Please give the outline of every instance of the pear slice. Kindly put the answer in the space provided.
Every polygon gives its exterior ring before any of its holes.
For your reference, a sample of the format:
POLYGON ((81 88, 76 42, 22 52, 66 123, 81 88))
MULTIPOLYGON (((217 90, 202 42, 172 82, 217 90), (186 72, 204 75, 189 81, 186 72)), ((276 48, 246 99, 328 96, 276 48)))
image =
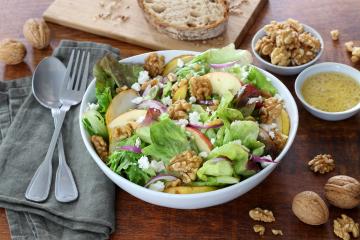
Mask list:
POLYGON ((276 118, 275 122, 277 123, 279 129, 282 133, 283 134, 287 136, 289 135, 290 127, 290 122, 288 114, 286 110, 284 109, 282 109, 280 116, 276 118))
POLYGON ((175 71, 177 67, 178 59, 181 59, 185 64, 193 59, 193 55, 180 55, 182 56, 178 56, 169 61, 165 66, 165 67, 162 73, 163 76, 167 76, 170 73, 175 71))
POLYGON ((210 81, 212 87, 213 93, 217 94, 221 96, 222 96, 228 91, 235 95, 240 89, 242 85, 239 79, 233 75, 229 73, 225 72, 212 72, 205 75, 210 81))
POLYGON ((132 89, 128 89, 128 90, 123 91, 116 95, 112 100, 108 108, 105 116, 106 124, 108 125, 116 118, 120 115, 127 111, 136 107, 136 104, 131 101, 140 95, 137 92, 132 89))

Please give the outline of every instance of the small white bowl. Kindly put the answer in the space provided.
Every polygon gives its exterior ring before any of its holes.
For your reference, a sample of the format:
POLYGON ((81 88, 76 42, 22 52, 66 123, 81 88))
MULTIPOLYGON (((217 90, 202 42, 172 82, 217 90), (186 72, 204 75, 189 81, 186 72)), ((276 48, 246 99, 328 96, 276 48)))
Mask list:
POLYGON ((255 56, 260 62, 261 67, 274 73, 287 76, 288 75, 295 75, 299 73, 305 69, 306 68, 314 64, 321 56, 324 50, 324 42, 320 34, 315 30, 309 26, 304 24, 302 24, 304 27, 304 31, 307 32, 311 33, 315 38, 319 39, 321 46, 320 50, 316 56, 313 60, 305 64, 298 66, 280 66, 272 64, 263 58, 256 52, 255 47, 257 41, 266 35, 264 28, 264 27, 259 30, 253 37, 251 45, 252 51, 255 56))
POLYGON ((326 62, 324 63, 316 64, 306 69, 300 73, 295 82, 295 91, 297 96, 307 110, 313 115, 319 118, 330 121, 336 121, 345 119, 350 117, 354 115, 360 111, 360 102, 352 108, 345 111, 339 112, 328 112, 320 110, 312 106, 306 102, 301 92, 301 88, 305 80, 311 76, 323 72, 336 72, 340 73, 345 74, 353 78, 360 84, 360 71, 347 65, 333 62, 326 62))

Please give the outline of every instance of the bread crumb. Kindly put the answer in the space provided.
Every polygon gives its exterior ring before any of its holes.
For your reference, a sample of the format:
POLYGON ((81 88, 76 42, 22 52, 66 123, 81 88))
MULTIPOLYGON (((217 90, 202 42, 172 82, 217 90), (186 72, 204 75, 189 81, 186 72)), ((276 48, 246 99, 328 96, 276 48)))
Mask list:
POLYGON ((333 41, 337 41, 339 38, 340 33, 338 29, 333 29, 335 30, 330 31, 331 37, 333 41))

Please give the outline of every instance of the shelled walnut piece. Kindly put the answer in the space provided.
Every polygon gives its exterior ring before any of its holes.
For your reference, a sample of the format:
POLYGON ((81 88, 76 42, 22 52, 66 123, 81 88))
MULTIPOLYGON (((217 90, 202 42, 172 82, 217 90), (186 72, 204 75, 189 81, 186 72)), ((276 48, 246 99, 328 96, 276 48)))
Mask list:
POLYGON ((190 150, 189 150, 177 155, 170 160, 170 163, 168 167, 167 167, 169 171, 173 171, 178 173, 179 174, 182 181, 182 182, 186 183, 190 183, 190 182, 195 180, 196 178, 196 173, 198 169, 201 165, 203 161, 201 157, 197 155, 194 151, 190 150))
POLYGON ((261 56, 268 56, 272 64, 283 66, 288 66, 292 65, 295 66, 304 64, 314 59, 322 47, 320 41, 311 34, 307 32, 304 32, 304 25, 293 19, 289 19, 282 23, 274 21, 264 27, 266 35, 256 42, 255 49, 261 56))
POLYGON ((340 33, 338 29, 333 29, 335 30, 331 30, 330 33, 332 40, 337 41, 339 38, 340 33))
POLYGON ((188 113, 191 109, 192 105, 189 103, 185 101, 187 100, 181 99, 183 100, 178 100, 174 103, 168 108, 169 117, 174 120, 185 119, 189 118, 188 117, 188 113))
POLYGON ((135 122, 130 122, 125 125, 120 127, 116 127, 114 130, 113 135, 112 135, 114 139, 121 140, 130 137, 132 135, 138 124, 135 122))
POLYGON ((39 49, 43 49, 47 47, 49 45, 50 41, 50 30, 48 26, 44 20, 43 19, 31 18, 26 21, 23 27, 23 33, 26 39, 30 42, 33 47, 39 49))
POLYGON ((269 97, 271 98, 266 98, 263 102, 263 104, 259 111, 260 115, 260 119, 262 123, 270 123, 274 120, 279 116, 280 116, 283 106, 282 105, 282 101, 277 98, 273 97, 269 97))
POLYGON ((276 229, 271 229, 273 235, 279 235, 283 236, 283 234, 282 230, 276 229))
POLYGON ((189 82, 190 82, 190 89, 191 95, 197 99, 198 100, 204 100, 209 97, 211 97, 212 91, 212 87, 209 79, 205 76, 198 76, 196 77, 192 77, 189 82))
POLYGON ((255 233, 259 233, 260 236, 263 236, 265 232, 265 227, 261 225, 257 224, 253 226, 253 229, 255 233))
POLYGON ((352 51, 352 55, 351 60, 353 63, 356 63, 360 61, 360 47, 353 47, 352 51))
POLYGON ((353 219, 342 213, 341 218, 339 218, 335 219, 333 225, 335 235, 342 239, 346 240, 350 240, 351 238, 350 233, 352 234, 354 238, 360 237, 359 236, 359 223, 355 223, 353 219))
POLYGON ((165 60, 164 56, 160 55, 156 53, 150 53, 146 59, 145 58, 144 69, 150 73, 148 74, 152 77, 156 77, 158 75, 160 75, 163 71, 165 64, 165 60))
POLYGON ((8 38, 3 40, 0 43, 0 61, 4 62, 4 63, 9 65, 13 65, 21 63, 24 59, 26 54, 26 49, 24 45, 24 44, 17 40, 8 38))
POLYGON ((322 154, 315 156, 315 158, 314 158, 308 162, 308 166, 309 165, 311 170, 315 172, 318 172, 322 174, 332 171, 335 167, 335 161, 331 155, 329 154, 322 154))
POLYGON ((327 182, 324 187, 325 192, 325 196, 329 203, 337 207, 345 209, 351 209, 357 207, 360 203, 360 183, 354 178, 344 175, 340 175, 329 178, 327 182))
POLYGON ((91 141, 94 146, 95 149, 98 154, 103 161, 105 161, 107 159, 108 155, 108 146, 103 137, 95 135, 94 134, 91 138, 91 141))
POLYGON ((252 219, 256 221, 269 222, 274 222, 275 220, 275 218, 272 212, 272 211, 264 209, 258 207, 249 211, 249 215, 252 219))

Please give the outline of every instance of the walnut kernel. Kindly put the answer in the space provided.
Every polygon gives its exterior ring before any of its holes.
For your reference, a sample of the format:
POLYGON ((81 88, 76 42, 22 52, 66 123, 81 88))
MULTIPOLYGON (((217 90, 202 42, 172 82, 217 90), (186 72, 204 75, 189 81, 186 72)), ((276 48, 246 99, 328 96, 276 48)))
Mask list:
POLYGON ((182 99, 183 100, 178 100, 174 103, 168 108, 169 117, 172 119, 177 120, 182 119, 186 119, 188 118, 188 114, 187 114, 191 109, 191 104, 182 99))
POLYGON ((332 40, 337 41, 339 38, 340 33, 338 29, 333 29, 335 30, 331 30, 330 32, 332 40))
POLYGON ((192 96, 199 100, 204 100, 209 97, 211 97, 212 91, 212 87, 209 79, 205 76, 200 76, 196 77, 192 77, 189 82, 190 82, 190 91, 192 96))
POLYGON ((14 65, 20 63, 24 60, 26 53, 26 49, 24 45, 24 44, 17 40, 11 39, 5 39, 0 42, 0 61, 4 62, 6 64, 10 65, 14 65))
POLYGON ((264 210, 260 208, 256 207, 258 208, 253 209, 249 211, 249 215, 252 219, 256 221, 269 222, 274 222, 275 220, 275 218, 272 212, 272 211, 264 209, 264 210))
POLYGON ((286 49, 286 48, 282 46, 283 47, 278 47, 274 48, 274 49, 270 55, 271 61, 272 64, 282 66, 287 66, 289 65, 291 61, 290 56, 291 58, 291 52, 286 49))
POLYGON ((271 37, 266 36, 257 41, 257 42, 255 46, 255 50, 259 53, 264 56, 266 56, 270 55, 273 50, 274 50, 275 46, 271 37))
POLYGON ((338 218, 334 220, 333 225, 335 235, 345 240, 350 240, 351 238, 350 234, 351 232, 354 238, 360 237, 359 236, 359 223, 355 223, 353 219, 344 214, 341 214, 341 218, 338 218))
POLYGON ((346 49, 348 52, 352 52, 354 44, 354 42, 352 41, 348 41, 350 42, 346 42, 344 45, 346 49))
POLYGON ((117 127, 114 129, 113 136, 114 139, 121 140, 130 137, 132 135, 138 124, 135 122, 130 122, 123 126, 119 127, 117 127))
POLYGON ((270 123, 274 120, 279 116, 280 116, 282 109, 283 108, 281 100, 278 100, 280 99, 273 97, 269 97, 271 98, 268 98, 263 101, 263 105, 260 109, 260 119, 262 123, 270 123))
POLYGON ((265 232, 265 227, 261 225, 256 224, 256 225, 253 226, 253 229, 255 233, 259 233, 260 236, 263 236, 265 232))
POLYGON ((271 230, 273 235, 279 235, 283 236, 283 234, 282 230, 272 229, 271 230))
POLYGON ((160 55, 156 53, 150 53, 148 57, 145 60, 144 69, 150 73, 148 74, 152 77, 156 77, 156 76, 161 74, 163 70, 165 65, 165 61, 164 56, 160 55))
POLYGON ((95 135, 94 134, 91 138, 91 142, 92 142, 94 146, 96 151, 100 157, 103 161, 107 161, 106 160, 108 156, 108 146, 103 137, 95 135))
POLYGON ((50 41, 50 30, 48 26, 45 22, 45 20, 32 18, 33 19, 28 19, 25 23, 23 27, 23 33, 26 39, 30 42, 32 46, 38 49, 43 49, 47 47, 49 45, 50 41))
POLYGON ((169 171, 173 171, 179 173, 180 175, 181 180, 185 183, 190 183, 190 182, 195 180, 196 178, 196 173, 198 169, 201 165, 203 161, 201 157, 197 155, 194 151, 189 150, 177 155, 171 159, 168 168, 169 171))
POLYGON ((311 170, 315 172, 318 172, 322 174, 332 171, 335 167, 335 162, 331 155, 329 154, 322 154, 315 156, 312 160, 308 162, 308 166, 309 165, 311 170))

